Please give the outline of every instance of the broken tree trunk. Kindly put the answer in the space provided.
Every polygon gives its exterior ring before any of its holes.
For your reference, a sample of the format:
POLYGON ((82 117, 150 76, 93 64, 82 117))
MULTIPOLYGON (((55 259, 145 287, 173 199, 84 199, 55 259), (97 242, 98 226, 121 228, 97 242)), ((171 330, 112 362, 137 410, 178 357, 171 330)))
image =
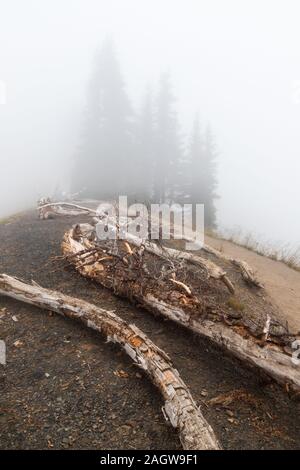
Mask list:
MULTIPOLYGON (((201 267, 206 270, 208 276, 214 279, 222 281, 227 287, 230 292, 234 294, 234 288, 233 284, 228 277, 226 272, 221 268, 211 261, 204 258, 198 255, 193 254, 190 252, 186 252, 175 249, 162 246, 145 239, 137 237, 130 233, 123 231, 122 234, 122 238, 137 247, 142 248, 151 253, 162 258, 178 261, 184 261, 201 267)), ((111 232, 116 233, 116 226, 104 222, 104 224, 111 232)))
POLYGON ((63 202, 53 202, 48 198, 42 198, 38 204, 38 213, 40 219, 47 219, 55 217, 55 215, 65 215, 70 216, 85 215, 89 215, 94 216, 98 213, 95 210, 75 204, 71 203, 63 202))
POLYGON ((262 288, 263 286, 250 266, 245 261, 236 259, 229 256, 210 246, 205 244, 202 249, 207 252, 214 255, 216 258, 226 260, 230 262, 234 265, 238 267, 245 281, 251 285, 251 284, 256 286, 262 288))
POLYGON ((43 288, 37 285, 29 285, 15 278, 2 274, 0 278, 0 294, 55 312, 63 316, 81 321, 87 326, 103 334, 108 340, 119 344, 137 365, 145 371, 153 382, 159 389, 165 401, 164 411, 173 426, 178 429, 181 442, 184 449, 215 450, 221 449, 212 429, 203 416, 193 399, 187 387, 179 375, 178 371, 174 369, 167 354, 156 346, 145 334, 134 325, 129 324, 110 311, 97 307, 82 300, 73 298, 51 290, 43 288))
MULTIPOLYGON (((261 288, 263 287, 262 283, 258 279, 252 268, 245 261, 234 258, 227 255, 207 244, 199 244, 199 250, 206 252, 221 260, 228 261, 238 268, 242 276, 246 283, 261 288)), ((193 243, 197 247, 197 243, 192 237, 183 236, 183 240, 189 243, 193 243)))
MULTIPOLYGON (((45 219, 52 218, 56 215, 63 215, 72 216, 83 215, 100 216, 95 210, 75 204, 64 202, 53 202, 48 198, 42 198, 38 204, 39 219, 45 219)), ((221 280, 227 287, 231 293, 234 293, 234 287, 232 283, 224 270, 215 264, 213 261, 205 259, 199 255, 196 255, 189 252, 184 252, 172 249, 164 248, 164 252, 168 252, 168 257, 176 257, 179 259, 183 259, 191 263, 200 265, 206 269, 209 276, 215 279, 221 280)), ((210 246, 200 244, 199 249, 214 255, 219 259, 223 259, 228 261, 238 267, 244 280, 248 283, 259 287, 263 287, 250 266, 246 262, 227 256, 210 246)), ((145 249, 158 255, 160 247, 157 245, 148 241, 145 245, 145 249)), ((141 239, 126 233, 126 237, 129 237, 129 241, 137 246, 143 243, 141 239)), ((196 243, 193 238, 186 236, 182 239, 189 243, 196 243)), ((110 225, 108 222, 107 226, 114 230, 118 224, 110 225)), ((149 222, 145 220, 145 225, 149 222)), ((97 218, 96 222, 100 220, 97 218)))
POLYGON ((254 366, 280 383, 289 385, 295 391, 300 391, 300 368, 293 364, 291 354, 292 343, 296 338, 290 335, 287 329, 274 318, 270 319, 270 305, 261 297, 257 297, 258 306, 250 305, 243 311, 232 310, 227 294, 212 281, 207 278, 206 271, 184 265, 173 258, 169 261, 140 249, 130 246, 130 242, 118 240, 112 241, 98 241, 92 236, 86 236, 85 231, 91 234, 90 226, 83 225, 76 227, 65 234, 62 246, 63 251, 67 258, 81 274, 98 282, 120 296, 129 298, 151 312, 158 313, 208 338, 249 365, 254 366), (266 336, 266 324, 269 330, 266 336))

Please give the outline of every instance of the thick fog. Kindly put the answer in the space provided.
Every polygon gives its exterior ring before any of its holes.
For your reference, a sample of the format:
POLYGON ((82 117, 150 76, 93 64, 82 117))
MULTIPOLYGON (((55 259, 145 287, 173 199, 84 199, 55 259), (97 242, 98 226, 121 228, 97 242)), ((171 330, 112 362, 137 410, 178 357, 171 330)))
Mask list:
POLYGON ((81 136, 88 85, 91 78, 95 53, 108 36, 113 38, 125 85, 133 109, 138 111, 148 84, 156 94, 161 74, 168 71, 176 101, 177 117, 182 130, 182 145, 186 147, 196 111, 202 125, 210 124, 217 148, 217 177, 218 181, 217 220, 220 229, 239 227, 270 240, 295 244, 299 243, 300 221, 299 213, 300 195, 300 30, 299 25, 300 5, 298 1, 249 0, 118 0, 0 0, 0 147, 1 178, 0 191, 0 218, 34 205, 39 197, 52 195, 56 187, 70 191, 70 173, 81 136))

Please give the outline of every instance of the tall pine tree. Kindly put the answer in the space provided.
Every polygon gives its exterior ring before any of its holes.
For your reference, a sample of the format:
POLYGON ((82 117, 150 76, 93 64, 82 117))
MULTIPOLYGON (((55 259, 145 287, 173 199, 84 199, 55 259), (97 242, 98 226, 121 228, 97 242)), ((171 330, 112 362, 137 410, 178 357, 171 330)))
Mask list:
POLYGON ((159 86, 159 90, 157 99, 156 114, 156 121, 155 125, 156 135, 154 169, 154 200, 157 202, 163 202, 167 200, 176 200, 178 189, 178 178, 179 164, 181 157, 181 149, 177 117, 174 108, 174 97, 171 91, 170 79, 169 74, 164 74, 161 78, 159 86))
POLYGON ((136 199, 140 202, 148 202, 152 199, 154 187, 154 160, 155 156, 154 149, 154 124, 153 101, 152 92, 150 88, 148 87, 142 102, 140 112, 138 113, 136 127, 136 148, 135 179, 134 185, 136 192, 136 199))
POLYGON ((76 191, 85 189, 84 194, 91 197, 100 198, 115 197, 119 194, 127 194, 128 190, 130 173, 130 160, 133 154, 134 141, 133 124, 133 113, 125 90, 120 68, 112 41, 107 39, 96 56, 91 79, 88 87, 87 100, 81 143, 76 156, 73 174, 73 189, 76 191))
POLYGON ((215 201, 217 197, 216 190, 217 186, 216 169, 216 153, 214 139, 210 128, 208 125, 203 137, 201 134, 201 130, 198 116, 197 115, 194 121, 189 156, 189 173, 188 182, 190 199, 193 204, 204 204, 205 224, 206 228, 215 228, 216 224, 216 214, 215 201))

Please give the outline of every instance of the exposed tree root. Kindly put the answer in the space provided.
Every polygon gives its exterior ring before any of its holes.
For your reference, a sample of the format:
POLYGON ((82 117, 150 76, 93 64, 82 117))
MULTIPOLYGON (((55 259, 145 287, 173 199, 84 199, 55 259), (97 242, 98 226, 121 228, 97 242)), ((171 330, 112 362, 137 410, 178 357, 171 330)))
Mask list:
MULTIPOLYGON (((199 250, 202 250, 214 256, 218 259, 228 261, 237 267, 238 267, 244 280, 250 285, 253 285, 262 289, 263 285, 258 279, 252 268, 245 261, 236 259, 231 257, 227 255, 207 244, 199 244, 199 250)), ((195 240, 190 237, 185 237, 183 238, 186 242, 195 244, 195 240)))
POLYGON ((89 327, 105 335, 107 340, 118 343, 138 366, 144 370, 160 391, 165 401, 164 411, 173 426, 178 429, 181 442, 184 449, 213 450, 221 449, 218 441, 212 429, 195 403, 187 387, 179 375, 177 370, 173 368, 170 360, 166 353, 160 349, 140 330, 134 325, 128 324, 114 313, 95 306, 82 300, 73 298, 51 290, 43 288, 37 285, 28 285, 15 278, 2 274, 0 278, 0 294, 55 312, 63 316, 79 320, 89 327))
MULTIPOLYGON (((42 198, 38 203, 39 218, 44 219, 52 218, 56 215, 66 215, 70 216, 83 215, 89 215, 93 216, 98 215, 96 210, 80 206, 76 204, 64 202, 53 202, 48 198, 42 198)), ((169 257, 174 257, 179 259, 183 259, 194 264, 197 264, 205 268, 210 276, 215 279, 220 279, 228 288, 231 293, 235 293, 233 284, 228 277, 225 271, 210 260, 205 259, 199 255, 172 249, 173 248, 164 248, 164 255, 167 251, 169 257)), ((226 260, 238 267, 244 280, 248 283, 259 287, 263 287, 250 266, 244 261, 232 258, 224 254, 210 246, 205 244, 205 246, 199 245, 199 248, 211 254, 220 259, 226 260)), ((163 253, 161 248, 148 240, 145 246, 147 250, 158 255, 163 253)), ((144 242, 140 238, 127 234, 130 241, 136 246, 144 242)), ((194 239, 184 236, 184 240, 190 243, 194 243, 194 239)), ((109 228, 114 229, 115 227, 111 225, 109 228)))
POLYGON ((242 276, 247 283, 254 285, 258 287, 262 288, 263 286, 250 266, 245 261, 236 259, 226 255, 218 250, 217 250, 212 247, 208 245, 204 245, 203 250, 211 254, 220 259, 223 259, 229 261, 240 269, 242 276))
POLYGON ((199 255, 195 255, 189 252, 180 251, 172 248, 163 247, 148 240, 143 240, 130 234, 126 234, 126 239, 131 243, 136 246, 144 246, 147 251, 161 257, 177 260, 183 260, 187 262, 203 268, 207 271, 208 276, 214 278, 212 279, 221 280, 225 284, 231 293, 234 293, 234 288, 233 284, 228 277, 225 271, 211 261, 205 259, 199 255))
POLYGON ((207 280, 206 271, 188 269, 187 264, 173 258, 163 260, 160 252, 154 255, 138 248, 128 250, 121 239, 111 242, 97 242, 90 227, 86 224, 76 227, 65 234, 62 246, 65 255, 81 274, 95 280, 119 295, 133 300, 152 312, 158 313, 208 338, 249 365, 255 366, 282 384, 287 384, 296 391, 300 391, 300 368, 293 364, 291 354, 286 350, 291 348, 291 342, 295 340, 283 326, 273 319, 268 319, 268 314, 262 312, 249 320, 246 314, 241 314, 237 320, 230 318, 226 304, 221 302, 220 292, 212 281, 207 280), (82 262, 82 255, 86 255, 82 262))

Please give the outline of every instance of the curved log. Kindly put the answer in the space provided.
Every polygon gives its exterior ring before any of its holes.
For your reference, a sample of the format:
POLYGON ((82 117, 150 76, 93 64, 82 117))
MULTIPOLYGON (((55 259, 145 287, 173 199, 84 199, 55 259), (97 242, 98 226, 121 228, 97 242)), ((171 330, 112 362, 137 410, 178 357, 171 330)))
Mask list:
MULTIPOLYGON (((245 261, 233 258, 225 254, 209 245, 205 244, 199 244, 199 251, 202 250, 214 256, 218 259, 228 261, 237 267, 238 267, 241 274, 243 278, 249 285, 253 285, 260 288, 263 288, 263 284, 259 281, 256 275, 251 267, 245 261)), ((183 236, 183 240, 189 243, 191 243, 197 246, 197 242, 191 237, 183 236)))
POLYGON ((98 213, 95 210, 72 203, 62 202, 52 202, 47 198, 42 198, 38 204, 38 211, 40 219, 47 219, 52 217, 56 215, 70 215, 68 216, 86 215, 88 214, 94 216, 98 213))
POLYGON ((1 273, 0 278, 0 294, 52 311, 69 318, 79 320, 87 326, 105 335, 108 340, 119 344, 137 365, 143 369, 160 391, 165 401, 164 411, 173 427, 178 429, 181 442, 184 449, 196 450, 220 450, 220 445, 212 429, 203 416, 193 399, 186 385, 179 375, 178 371, 174 369, 167 354, 156 346, 143 332, 134 325, 129 324, 110 311, 97 307, 82 300, 73 298, 51 290, 43 288, 37 285, 29 285, 14 278, 1 273))
POLYGON ((74 240, 73 229, 65 234, 62 246, 63 251, 69 260, 82 275, 93 279, 122 297, 126 297, 137 302, 149 311, 160 314, 206 337, 250 366, 254 366, 281 384, 288 385, 293 390, 300 391, 300 368, 293 363, 291 355, 287 353, 285 344, 276 343, 276 338, 269 333, 270 324, 268 330, 268 339, 265 338, 265 328, 261 330, 264 338, 259 338, 255 336, 241 324, 235 327, 226 321, 222 321, 223 313, 220 309, 220 314, 213 318, 213 322, 208 315, 212 309, 218 310, 217 306, 212 307, 208 306, 200 299, 192 295, 177 294, 167 283, 165 288, 152 279, 152 283, 149 288, 150 278, 142 285, 140 281, 141 275, 137 273, 133 280, 130 276, 129 261, 121 255, 116 255, 124 265, 117 270, 111 261, 99 261, 100 253, 92 253, 85 259, 85 263, 81 263, 79 254, 92 249, 96 245, 82 236, 74 240))
MULTIPOLYGON (((221 268, 211 261, 205 259, 199 255, 195 255, 190 252, 181 251, 176 249, 158 245, 150 240, 137 237, 127 232, 123 231, 122 234, 122 238, 138 248, 142 247, 150 253, 160 257, 179 261, 182 260, 200 267, 206 270, 208 276, 212 278, 223 282, 231 293, 235 292, 234 286, 228 277, 226 272, 221 268)), ((116 226, 104 222, 111 232, 116 232, 116 226)), ((91 225, 89 229, 93 229, 91 225)))
POLYGON ((205 244, 202 249, 210 254, 212 254, 216 257, 230 262, 234 265, 238 267, 245 281, 249 284, 258 287, 262 288, 263 286, 261 282, 258 279, 252 268, 245 261, 234 258, 231 257, 210 246, 205 244))

